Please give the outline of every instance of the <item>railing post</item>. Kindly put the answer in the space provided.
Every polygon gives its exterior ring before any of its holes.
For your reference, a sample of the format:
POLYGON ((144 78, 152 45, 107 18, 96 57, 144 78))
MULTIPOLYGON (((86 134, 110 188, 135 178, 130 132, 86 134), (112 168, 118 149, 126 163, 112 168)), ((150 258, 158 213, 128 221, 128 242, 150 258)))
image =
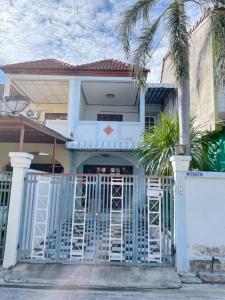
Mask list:
POLYGON ((24 181, 25 175, 27 170, 30 166, 33 155, 28 153, 20 152, 10 152, 9 155, 13 169, 12 182, 11 189, 10 202, 8 214, 8 221, 6 239, 5 250, 3 264, 3 268, 8 268, 15 265, 17 261, 17 249, 19 238, 19 234, 21 214, 21 209, 23 197, 24 181))
POLYGON ((186 173, 189 168, 191 157, 189 156, 182 156, 174 155, 170 160, 172 163, 173 170, 175 183, 174 188, 174 232, 176 252, 175 261, 176 268, 178 272, 189 272, 188 247, 187 235, 186 212, 186 201, 187 201, 186 197, 185 180, 186 173))

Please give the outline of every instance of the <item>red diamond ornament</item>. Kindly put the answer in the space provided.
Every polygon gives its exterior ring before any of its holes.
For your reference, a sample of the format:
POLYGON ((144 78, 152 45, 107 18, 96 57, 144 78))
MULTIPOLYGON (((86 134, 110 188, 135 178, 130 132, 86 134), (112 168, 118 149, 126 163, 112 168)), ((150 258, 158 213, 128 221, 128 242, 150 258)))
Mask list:
POLYGON ((109 125, 107 127, 103 129, 104 132, 108 135, 109 135, 114 131, 112 127, 109 125))

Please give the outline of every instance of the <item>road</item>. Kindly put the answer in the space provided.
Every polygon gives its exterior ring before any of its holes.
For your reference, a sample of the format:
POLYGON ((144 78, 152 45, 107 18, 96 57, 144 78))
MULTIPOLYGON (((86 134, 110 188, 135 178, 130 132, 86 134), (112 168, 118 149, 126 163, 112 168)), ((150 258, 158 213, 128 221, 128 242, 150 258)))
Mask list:
POLYGON ((199 284, 197 285, 185 285, 180 289, 152 290, 144 292, 126 291, 101 291, 79 290, 58 290, 36 289, 12 288, 0 287, 0 300, 46 300, 112 300, 116 299, 123 300, 177 300, 175 299, 184 300, 218 300, 225 299, 225 285, 207 285, 199 284))

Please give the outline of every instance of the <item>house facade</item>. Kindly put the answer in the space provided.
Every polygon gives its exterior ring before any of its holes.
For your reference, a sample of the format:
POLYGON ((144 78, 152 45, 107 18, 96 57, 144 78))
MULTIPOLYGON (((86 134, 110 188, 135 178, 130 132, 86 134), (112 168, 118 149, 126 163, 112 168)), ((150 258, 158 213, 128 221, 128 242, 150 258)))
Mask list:
MULTIPOLYGON (((59 171, 67 173, 74 173, 137 174, 145 172, 139 166, 134 153, 138 146, 145 128, 154 124, 160 112, 165 109, 170 98, 175 99, 175 86, 171 84, 150 84, 145 91, 138 89, 130 75, 130 65, 116 60, 105 60, 78 66, 71 65, 52 59, 37 61, 27 62, 4 66, 2 69, 5 73, 6 79, 4 93, 4 97, 12 95, 17 96, 22 95, 30 99, 30 105, 21 113, 24 117, 56 132, 66 139, 66 143, 56 142, 55 160, 59 171)), ((50 156, 35 155, 33 167, 45 171, 49 170, 44 164, 51 165, 52 145, 47 145, 42 142, 32 144, 32 137, 27 144, 25 131, 25 141, 23 150, 29 152, 45 153, 50 156)), ((16 150, 15 140, 11 144, 3 139, 2 147, 1 168, 4 169, 7 164, 8 152, 16 150)), ((148 70, 144 70, 147 77, 148 70)))
MULTIPOLYGON (((10 206, 7 235, 4 261, 4 266, 8 267, 13 261, 60 262, 70 263, 83 262, 95 263, 150 264, 173 265, 173 207, 172 178, 158 178, 145 175, 145 170, 139 165, 135 152, 145 130, 154 124, 162 111, 168 110, 168 105, 177 98, 174 84, 149 84, 145 90, 138 89, 130 75, 131 65, 115 60, 105 60, 77 66, 71 65, 52 59, 20 63, 1 67, 6 77, 4 92, 4 99, 1 103, 0 131, 1 171, 10 170, 9 159, 10 154, 12 167, 21 172, 12 184, 10 203, 14 203, 17 207, 10 206), (29 105, 18 115, 12 116, 14 99, 18 108, 20 98, 30 99, 29 105), (30 170, 21 170, 22 161, 27 161, 26 167, 31 160, 30 170), (21 200, 12 201, 14 193, 16 197, 20 187, 21 200), (21 229, 15 238, 10 235, 15 233, 13 227, 21 229), (17 245, 12 246, 11 241, 18 241, 17 245), (15 152, 18 159, 11 158, 15 152), (155 190, 152 195, 148 190, 155 190), (20 202, 21 211, 17 209, 20 202), (12 247, 15 252, 10 255, 12 247)), ((6 212, 9 202, 2 204, 6 212)), ((5 236, 6 224, 2 224, 5 236)), ((148 70, 144 70, 147 77, 148 70)))

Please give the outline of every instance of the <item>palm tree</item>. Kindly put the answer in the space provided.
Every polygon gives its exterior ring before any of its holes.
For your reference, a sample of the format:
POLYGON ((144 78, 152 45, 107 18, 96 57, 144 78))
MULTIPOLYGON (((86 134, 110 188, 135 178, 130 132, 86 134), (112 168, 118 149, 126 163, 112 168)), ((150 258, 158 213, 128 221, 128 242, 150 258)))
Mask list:
POLYGON ((143 71, 146 63, 147 58, 151 58, 152 53, 159 44, 161 40, 157 40, 158 33, 163 30, 163 36, 167 36, 169 40, 169 49, 173 64, 177 82, 178 92, 178 111, 180 128, 179 133, 179 143, 186 146, 186 155, 190 154, 189 120, 190 118, 190 91, 189 68, 189 42, 187 18, 187 12, 186 3, 191 2, 207 10, 210 6, 214 6, 210 11, 214 22, 212 27, 214 34, 216 49, 215 53, 216 57, 218 76, 220 82, 224 82, 225 74, 225 33, 224 8, 225 0, 169 0, 163 6, 161 1, 153 0, 138 0, 131 8, 125 12, 122 20, 118 27, 122 42, 123 48, 128 58, 132 57, 134 65, 132 71, 134 77, 140 85, 144 85, 145 80, 143 71), (142 21, 140 35, 136 38, 137 46, 132 52, 130 43, 135 39, 136 27, 140 22, 138 21, 142 21), (159 13, 152 21, 151 17, 155 8, 159 13))
MULTIPOLYGON (((147 173, 155 175, 172 175, 172 166, 169 158, 175 154, 174 148, 179 139, 179 124, 178 117, 169 116, 162 114, 159 122, 144 133, 143 139, 137 151, 137 155, 139 159, 139 163, 145 167, 147 173)), ((216 165, 215 152, 217 152, 218 147, 215 143, 212 133, 201 132, 201 126, 195 125, 195 119, 191 119, 189 127, 190 127, 189 135, 191 143, 190 152, 192 158, 191 163, 191 169, 206 170, 210 169, 214 170, 216 165)))

